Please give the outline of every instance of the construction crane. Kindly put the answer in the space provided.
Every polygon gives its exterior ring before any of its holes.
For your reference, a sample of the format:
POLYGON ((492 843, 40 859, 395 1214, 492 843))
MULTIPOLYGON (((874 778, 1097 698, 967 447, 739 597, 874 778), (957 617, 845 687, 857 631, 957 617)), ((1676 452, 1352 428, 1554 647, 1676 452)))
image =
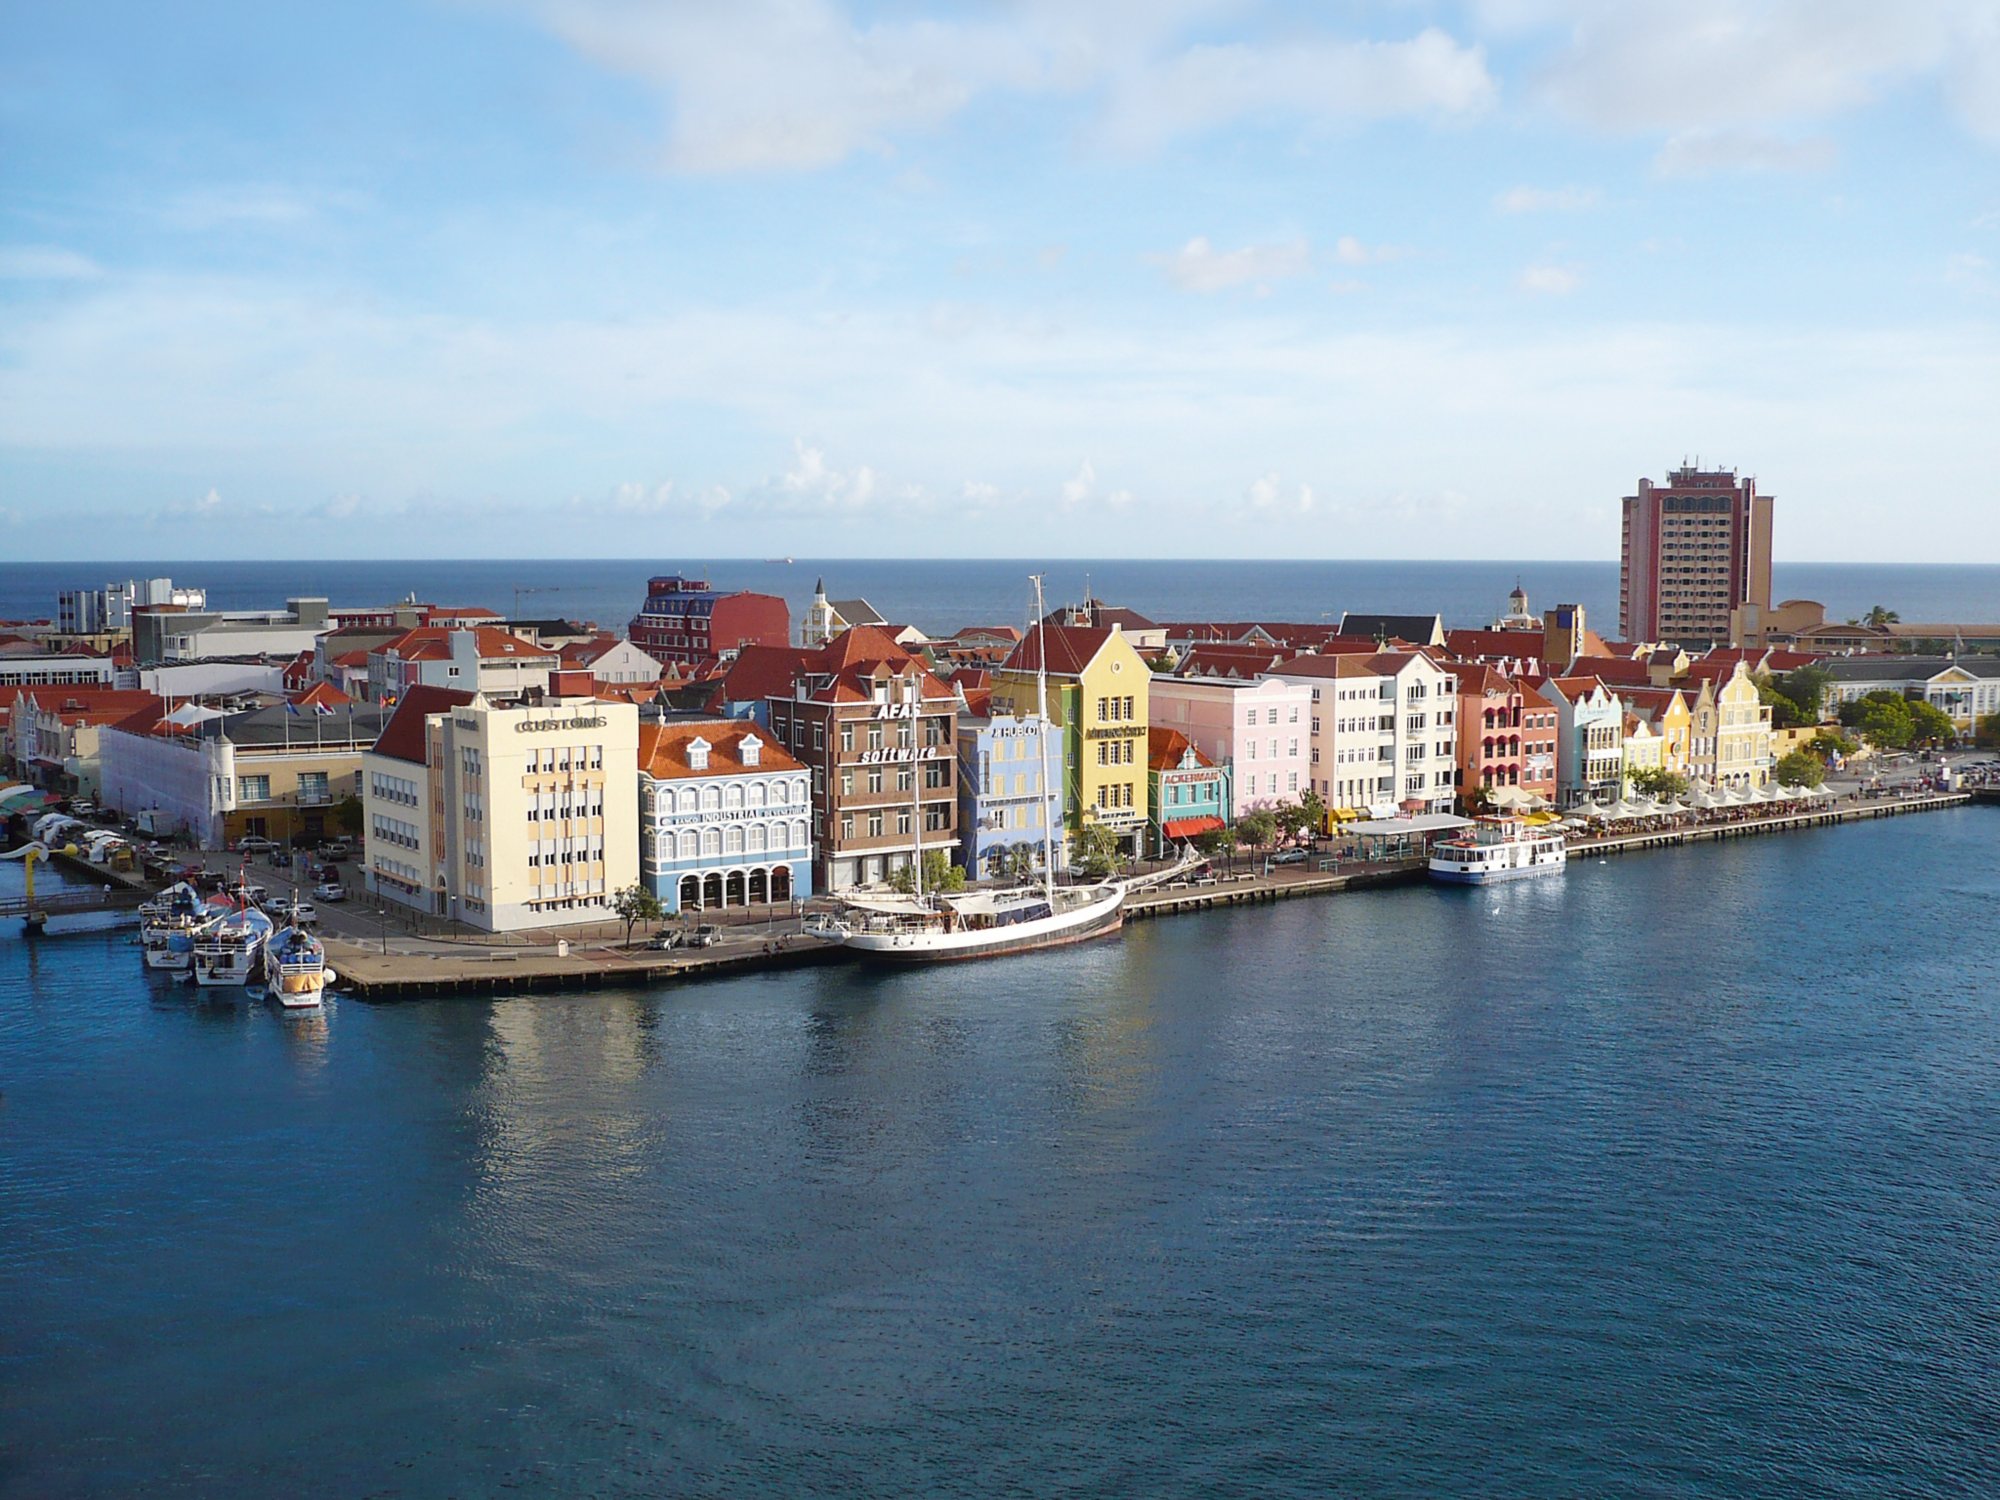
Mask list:
POLYGON ((563 591, 560 586, 529 586, 515 585, 513 589, 513 608, 511 618, 519 619, 521 611, 521 600, 524 595, 530 595, 563 591))

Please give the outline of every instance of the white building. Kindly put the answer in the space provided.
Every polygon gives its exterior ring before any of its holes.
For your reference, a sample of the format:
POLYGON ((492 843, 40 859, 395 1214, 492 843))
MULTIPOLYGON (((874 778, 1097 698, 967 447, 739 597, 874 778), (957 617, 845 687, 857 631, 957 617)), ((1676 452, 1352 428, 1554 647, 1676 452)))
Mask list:
POLYGON ((381 738, 363 761, 364 818, 369 837, 366 882, 381 897, 494 932, 608 919, 613 895, 638 881, 637 709, 629 703, 605 703, 588 696, 550 697, 541 703, 500 706, 483 697, 418 684, 402 699, 381 738))
POLYGON ((1969 733, 1984 716, 2000 712, 2000 657, 1958 657, 1875 656, 1833 659, 1819 664, 1832 679, 1828 688, 1829 706, 1860 700, 1875 692, 1890 692, 1905 698, 1922 699, 1950 717, 1961 734, 1969 733))
POLYGON ((130 628, 134 606, 166 605, 181 609, 200 611, 208 607, 205 589, 176 586, 169 577, 108 583, 99 589, 63 590, 58 595, 56 620, 58 633, 84 635, 130 628))
POLYGON ((1457 682, 1455 674, 1423 651, 1297 657, 1268 676, 1312 688, 1311 785, 1331 809, 1353 809, 1375 817, 1387 817, 1400 810, 1445 813, 1452 811, 1456 794, 1457 682))

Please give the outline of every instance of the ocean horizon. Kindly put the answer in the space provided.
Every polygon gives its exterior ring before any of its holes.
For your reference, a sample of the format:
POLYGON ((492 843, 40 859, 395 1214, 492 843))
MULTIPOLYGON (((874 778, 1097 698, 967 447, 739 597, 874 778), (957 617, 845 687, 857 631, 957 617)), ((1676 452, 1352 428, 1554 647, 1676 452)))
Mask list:
MULTIPOLYGON (((526 618, 558 615, 620 630, 641 605, 648 577, 677 572, 705 578, 719 588, 778 593, 799 616, 821 578, 831 598, 866 599, 894 621, 936 634, 974 623, 1022 623, 1029 615, 1027 574, 1042 571, 1051 604, 1090 594, 1159 619, 1337 621, 1342 611, 1441 613, 1450 628, 1481 626, 1505 612, 1508 592, 1519 582, 1536 610, 1555 603, 1580 604, 1602 634, 1618 630, 1617 562, 1532 559, 1448 560, 905 559, 901 558, 677 558, 662 554, 651 559, 434 559, 362 560, 303 558, 215 561, 16 562, 0 564, 0 620, 51 617, 58 591, 147 575, 207 588, 211 608, 275 608, 297 595, 323 596, 340 606, 382 605, 413 595, 429 603, 483 607, 526 618)), ((2000 618, 2000 564, 1778 563, 1774 565, 1774 597, 1818 599, 1834 620, 1854 619, 1879 603, 1907 620, 1987 623, 2000 618)))

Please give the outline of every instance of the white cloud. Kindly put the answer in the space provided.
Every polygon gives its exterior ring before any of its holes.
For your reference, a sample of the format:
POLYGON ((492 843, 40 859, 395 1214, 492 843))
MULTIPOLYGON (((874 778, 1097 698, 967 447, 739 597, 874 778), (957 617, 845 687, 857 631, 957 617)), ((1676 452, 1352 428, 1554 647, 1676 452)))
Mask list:
POLYGON ((1170 282, 1181 290, 1205 295, 1248 285, 1266 293, 1273 282, 1303 274, 1310 269, 1310 248, 1304 239, 1245 246, 1235 250, 1217 251, 1205 236, 1197 236, 1171 255, 1151 257, 1164 270, 1170 282))
POLYGON ((343 521, 353 518, 357 513, 360 507, 359 497, 352 494, 342 494, 332 497, 321 509, 321 518, 332 521, 343 521))
POLYGON ((1594 187, 1567 186, 1555 188, 1538 188, 1524 185, 1515 187, 1495 196, 1494 205, 1499 212, 1512 215, 1547 212, 1576 212, 1595 207, 1600 202, 1600 192, 1594 187))
POLYGON ((1303 515, 1311 512, 1315 504, 1314 492, 1309 485, 1299 484, 1288 500, 1280 474, 1274 471, 1260 475, 1247 486, 1244 492, 1244 500, 1253 511, 1261 513, 1289 513, 1303 515))
POLYGON ((795 500, 810 509, 845 511, 865 511, 877 500, 877 477, 873 468, 863 465, 848 471, 833 470, 826 462, 823 450, 800 439, 795 441, 793 463, 771 488, 779 496, 795 500))
POLYGON ((358 208, 366 199, 352 192, 308 190, 271 182, 209 185, 177 194, 162 206, 159 217, 170 227, 193 232, 216 229, 294 226, 313 220, 330 208, 358 208))
POLYGON ((1388 245, 1368 246, 1353 235, 1342 235, 1336 241, 1333 252, 1335 260, 1342 265, 1356 266, 1401 260, 1409 253, 1400 247, 1388 245))
POLYGON ((1096 478, 1095 468, 1090 459, 1085 458, 1074 475, 1062 484, 1060 491, 1063 506, 1073 508, 1086 502, 1093 494, 1096 478))
POLYGON ((1495 92, 1481 53, 1432 28, 1404 41, 1359 43, 1304 35, 1279 44, 1183 45, 1182 38, 1194 25, 1237 8, 1228 0, 1082 5, 1033 0, 974 19, 861 19, 834 0, 741 0, 725 5, 640 6, 623 0, 542 0, 537 8, 555 34, 600 66, 641 79, 665 93, 670 117, 666 161, 673 168, 700 172, 825 168, 863 151, 889 152, 903 134, 935 129, 984 95, 998 92, 1102 98, 1098 138, 1119 149, 1145 149, 1182 134, 1242 119, 1332 121, 1469 113, 1489 104, 1495 92))
POLYGON ((1744 131, 1700 132, 1683 132, 1668 139, 1655 158, 1654 169, 1660 176, 1674 178, 1699 178, 1726 172, 1808 173, 1826 170, 1832 165, 1835 153, 1831 141, 1820 138, 1786 140, 1744 131))
POLYGON ((0 247, 0 279, 53 281, 92 280, 102 276, 104 271, 96 262, 82 254, 54 246, 21 245, 0 247))
POLYGON ((1480 0, 1476 13, 1495 32, 1554 40, 1555 50, 1536 82, 1540 96, 1574 118, 1615 131, 1759 131, 1826 118, 1867 105, 1914 78, 1942 79, 1967 128, 2000 144, 2000 21, 1990 0, 1618 0, 1480 0))
POLYGON ((1565 295, 1575 290, 1580 284, 1581 276, 1574 268, 1550 263, 1540 263, 1524 268, 1517 282, 1522 290, 1537 295, 1565 295))

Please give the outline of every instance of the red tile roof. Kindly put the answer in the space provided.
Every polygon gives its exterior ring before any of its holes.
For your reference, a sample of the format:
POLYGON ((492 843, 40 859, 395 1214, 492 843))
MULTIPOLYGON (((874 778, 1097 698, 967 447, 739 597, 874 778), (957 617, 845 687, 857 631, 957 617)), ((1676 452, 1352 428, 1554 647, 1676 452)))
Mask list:
POLYGON ((56 714, 63 723, 74 726, 115 724, 140 712, 163 709, 162 700, 150 692, 97 686, 33 684, 21 686, 10 698, 17 706, 23 699, 32 699, 40 712, 56 714))
POLYGON ((303 691, 292 695, 290 701, 301 708, 322 706, 334 708, 350 705, 354 701, 351 697, 329 683, 318 683, 303 691))
POLYGON ((665 724, 649 723, 639 726, 638 769, 658 780, 804 770, 804 766, 784 749, 771 734, 748 720, 678 721, 665 724), (697 739, 705 740, 711 747, 706 768, 698 770, 691 765, 687 749, 697 739), (753 737, 760 743, 759 764, 747 767, 742 760, 744 742, 753 737))
MULTIPOLYGON (((404 660, 448 660, 451 655, 451 637, 461 632, 455 627, 426 627, 413 629, 377 648, 383 655, 393 652, 404 660)), ((475 638, 477 652, 481 660, 498 660, 514 658, 559 659, 557 653, 507 631, 487 626, 468 627, 475 638)))
POLYGON ((1183 758, 1190 749, 1194 750, 1197 765, 1211 768, 1215 763, 1193 745, 1182 731, 1168 727, 1152 726, 1148 732, 1149 768, 1155 770, 1170 770, 1179 768, 1183 758))
POLYGON ((1009 655, 1002 669, 1015 672, 1040 671, 1045 643, 1048 671, 1053 675, 1078 676, 1096 656, 1113 634, 1109 627, 1069 626, 1050 623, 1029 631, 1009 655))
POLYGON ((471 702, 475 694, 459 690, 418 684, 404 693, 374 746, 374 753, 420 765, 426 762, 425 720, 428 715, 442 713, 471 702))

